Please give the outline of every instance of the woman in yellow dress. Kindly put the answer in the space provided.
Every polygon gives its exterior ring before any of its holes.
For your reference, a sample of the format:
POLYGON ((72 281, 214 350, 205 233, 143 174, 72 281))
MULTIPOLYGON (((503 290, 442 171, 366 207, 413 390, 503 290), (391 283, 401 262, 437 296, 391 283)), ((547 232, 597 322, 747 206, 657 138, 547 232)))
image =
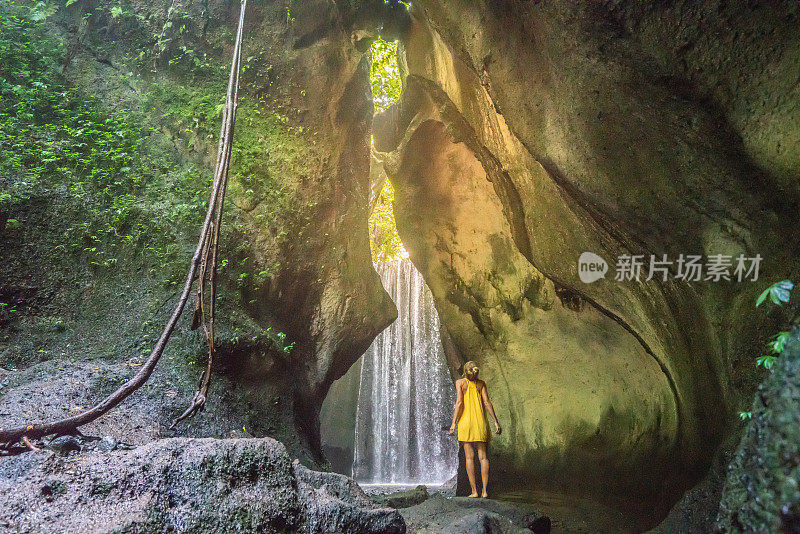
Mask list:
POLYGON ((488 498, 487 488, 488 484, 489 464, 486 452, 490 436, 486 419, 484 408, 492 415, 498 436, 502 430, 489 397, 486 383, 477 378, 479 369, 473 361, 469 361, 464 364, 463 371, 463 378, 456 381, 457 397, 451 426, 449 431, 450 435, 454 434, 458 422, 458 440, 463 443, 466 462, 466 469, 472 492, 469 497, 478 497, 475 477, 474 454, 476 448, 481 467, 481 474, 483 489, 481 497, 488 498))

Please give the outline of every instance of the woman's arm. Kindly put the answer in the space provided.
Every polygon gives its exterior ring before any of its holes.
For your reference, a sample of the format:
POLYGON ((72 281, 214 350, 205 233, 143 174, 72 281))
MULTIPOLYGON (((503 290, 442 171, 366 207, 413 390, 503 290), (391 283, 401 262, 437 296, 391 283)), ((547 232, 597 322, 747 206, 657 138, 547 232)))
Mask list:
POLYGON ((481 394, 482 400, 484 405, 491 415, 494 421, 496 428, 496 434, 501 434, 502 430, 500 424, 488 395, 488 389, 485 383, 481 389, 481 394))
POLYGON ((454 435, 456 427, 456 424, 460 417, 462 413, 464 404, 463 401, 463 392, 461 387, 460 378, 456 383, 457 395, 457 399, 455 404, 453 417, 451 426, 449 430, 449 435, 454 435))

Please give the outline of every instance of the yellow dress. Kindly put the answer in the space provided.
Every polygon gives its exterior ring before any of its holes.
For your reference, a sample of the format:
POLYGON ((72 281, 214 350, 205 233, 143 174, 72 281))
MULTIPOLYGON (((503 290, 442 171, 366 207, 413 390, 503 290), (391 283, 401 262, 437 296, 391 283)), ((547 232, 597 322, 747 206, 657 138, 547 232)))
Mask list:
POLYGON ((458 440, 462 442, 489 442, 489 437, 488 426, 486 420, 482 400, 476 385, 473 381, 467 379, 467 388, 463 396, 463 410, 458 423, 458 440))

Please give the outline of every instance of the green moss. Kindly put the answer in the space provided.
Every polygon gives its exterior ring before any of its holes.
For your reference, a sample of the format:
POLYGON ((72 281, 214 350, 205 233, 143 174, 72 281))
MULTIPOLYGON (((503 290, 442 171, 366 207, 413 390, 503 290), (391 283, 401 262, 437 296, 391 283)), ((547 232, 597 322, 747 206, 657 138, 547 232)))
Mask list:
POLYGON ((49 36, 42 23, 25 17, 25 10, 0 12, 0 58, 3 68, 0 86, 0 208, 9 220, 32 199, 57 193, 69 207, 71 224, 65 225, 58 253, 87 258, 95 268, 114 268, 121 256, 142 250, 156 260, 154 268, 169 271, 168 265, 178 260, 181 252, 175 229, 202 212, 208 179, 192 167, 178 168, 170 148, 159 142, 147 113, 107 107, 98 97, 64 78, 60 71, 66 53, 60 41, 49 36), (163 240, 154 240, 152 236, 165 236, 163 240))

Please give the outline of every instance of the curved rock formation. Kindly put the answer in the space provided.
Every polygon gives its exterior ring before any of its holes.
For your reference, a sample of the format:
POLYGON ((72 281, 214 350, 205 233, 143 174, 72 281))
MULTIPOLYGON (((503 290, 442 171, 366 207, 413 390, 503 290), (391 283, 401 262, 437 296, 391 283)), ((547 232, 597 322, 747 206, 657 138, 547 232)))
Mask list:
POLYGON ((746 282, 686 282, 671 276, 642 281, 614 281, 613 264, 621 254, 677 258, 681 254, 762 256, 760 279, 773 280, 789 272, 798 240, 796 176, 800 155, 782 144, 800 135, 799 90, 792 77, 800 54, 797 7, 762 8, 731 2, 661 6, 616 2, 577 4, 562 2, 438 2, 423 0, 413 3, 413 24, 404 40, 406 84, 400 105, 375 121, 376 145, 396 192, 396 218, 400 235, 431 289, 448 334, 452 370, 468 359, 478 360, 507 428, 492 446, 508 476, 504 488, 529 489, 578 477, 582 488, 630 496, 635 507, 655 498, 658 516, 702 472, 727 428, 749 373, 760 320, 752 314, 752 303, 759 285, 746 282), (598 254, 613 265, 608 277, 587 285, 578 278, 577 259, 584 250, 598 254))

